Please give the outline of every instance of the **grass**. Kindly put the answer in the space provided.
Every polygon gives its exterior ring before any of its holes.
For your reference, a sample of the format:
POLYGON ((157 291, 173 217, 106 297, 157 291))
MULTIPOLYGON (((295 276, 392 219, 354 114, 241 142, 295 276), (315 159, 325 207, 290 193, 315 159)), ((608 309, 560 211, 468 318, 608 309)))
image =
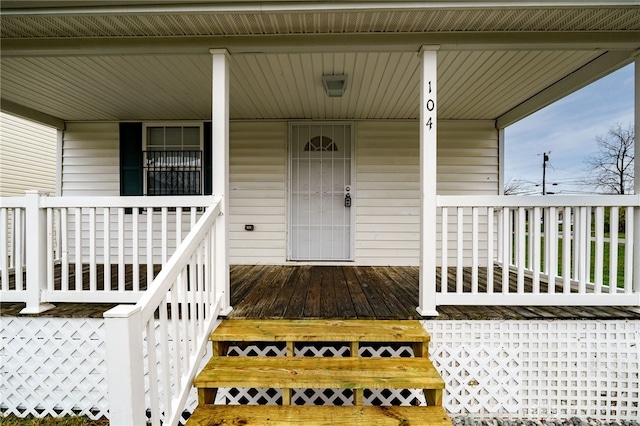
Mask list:
MULTIPOLYGON (((617 266, 617 287, 624 288, 625 256, 625 243, 618 243, 617 266)), ((610 249, 611 245, 609 241, 604 241, 603 246, 602 285, 609 285, 610 267, 610 249)), ((596 245, 595 241, 591 241, 590 246, 590 264, 589 273, 591 282, 594 282, 596 266, 595 261, 595 251, 596 245)), ((558 276, 563 276, 563 251, 562 238, 557 238, 557 254, 558 276)), ((540 237, 540 243, 541 257, 540 266, 544 269, 545 247, 544 237, 540 237)), ((528 248, 525 253, 525 265, 530 265, 528 248)), ((525 236, 525 245, 528 247, 529 235, 525 236)), ((618 235, 620 239, 625 239, 625 234, 623 233, 618 235)), ((573 256, 570 257, 571 264, 569 268, 573 268, 573 256)), ((571 241, 571 254, 573 255, 573 241, 571 241)), ((515 262, 515 253, 511 260, 515 262)), ((605 238, 610 237, 606 234, 605 238)))
POLYGON ((96 420, 92 420, 87 417, 79 416, 68 416, 57 418, 50 417, 36 418, 29 416, 25 418, 19 418, 13 415, 10 415, 5 417, 0 417, 0 425, 3 426, 108 426, 110 422, 106 419, 96 420))

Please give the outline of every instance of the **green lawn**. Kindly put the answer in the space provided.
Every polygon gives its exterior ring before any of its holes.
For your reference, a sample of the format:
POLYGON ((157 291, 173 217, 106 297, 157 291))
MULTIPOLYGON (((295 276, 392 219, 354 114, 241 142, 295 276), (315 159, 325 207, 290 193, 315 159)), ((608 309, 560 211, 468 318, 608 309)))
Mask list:
POLYGON ((18 418, 12 415, 5 417, 0 416, 0 425, 3 426, 108 426, 109 424, 108 419, 96 420, 91 420, 87 417, 75 416, 69 416, 57 418, 48 417, 42 418, 34 418, 30 416, 25 418, 18 418))
MULTIPOLYGON (((625 243, 618 243, 617 274, 617 286, 620 288, 624 287, 624 275, 625 247, 625 243)), ((610 254, 611 244, 607 241, 603 241, 603 285, 609 285, 610 267, 610 254)), ((563 268, 563 251, 562 238, 558 238, 557 248, 558 252, 558 276, 562 276, 563 268)), ((590 281, 593 282, 595 278, 595 250, 596 244, 593 240, 591 243, 590 270, 590 281)), ((541 237, 541 261, 540 267, 544 268, 544 260, 545 244, 544 237, 541 237)), ((527 250, 525 262, 528 267, 529 264, 529 254, 527 250)), ((620 233, 618 239, 624 239, 626 234, 620 233)), ((525 243, 528 248, 528 236, 525 236, 525 243)), ((573 240, 571 243, 571 250, 573 254, 573 240)), ((571 258, 571 267, 573 267, 573 258, 571 258)), ((513 259, 515 264, 515 252, 513 259)), ((605 237, 608 238, 607 234, 605 237)))

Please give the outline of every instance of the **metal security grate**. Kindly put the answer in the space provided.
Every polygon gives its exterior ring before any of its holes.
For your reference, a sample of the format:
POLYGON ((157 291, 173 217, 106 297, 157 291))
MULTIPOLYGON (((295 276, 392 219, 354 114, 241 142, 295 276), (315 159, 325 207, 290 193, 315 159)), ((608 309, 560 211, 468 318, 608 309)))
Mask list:
POLYGON ((202 151, 178 150, 173 151, 163 150, 161 151, 144 151, 144 166, 146 183, 145 187, 146 195, 154 196, 169 195, 200 195, 202 192, 202 151))

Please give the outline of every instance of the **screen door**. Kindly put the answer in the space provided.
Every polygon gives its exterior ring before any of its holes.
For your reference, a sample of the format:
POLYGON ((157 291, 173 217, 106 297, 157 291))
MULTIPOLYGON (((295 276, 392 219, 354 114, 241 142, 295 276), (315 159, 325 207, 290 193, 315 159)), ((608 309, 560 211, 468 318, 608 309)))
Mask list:
POLYGON ((293 123, 291 127, 290 135, 289 258, 293 260, 317 260, 321 261, 342 260, 352 260, 352 197, 354 193, 352 186, 352 123, 319 124, 315 123, 293 123))

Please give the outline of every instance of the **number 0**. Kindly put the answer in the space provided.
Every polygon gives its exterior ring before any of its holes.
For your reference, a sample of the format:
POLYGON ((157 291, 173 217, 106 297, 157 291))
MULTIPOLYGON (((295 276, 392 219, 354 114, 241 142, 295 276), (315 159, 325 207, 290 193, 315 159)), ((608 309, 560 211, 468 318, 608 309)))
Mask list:
POLYGON ((428 111, 433 111, 435 107, 435 104, 433 100, 431 99, 429 99, 426 104, 426 107, 428 111))

